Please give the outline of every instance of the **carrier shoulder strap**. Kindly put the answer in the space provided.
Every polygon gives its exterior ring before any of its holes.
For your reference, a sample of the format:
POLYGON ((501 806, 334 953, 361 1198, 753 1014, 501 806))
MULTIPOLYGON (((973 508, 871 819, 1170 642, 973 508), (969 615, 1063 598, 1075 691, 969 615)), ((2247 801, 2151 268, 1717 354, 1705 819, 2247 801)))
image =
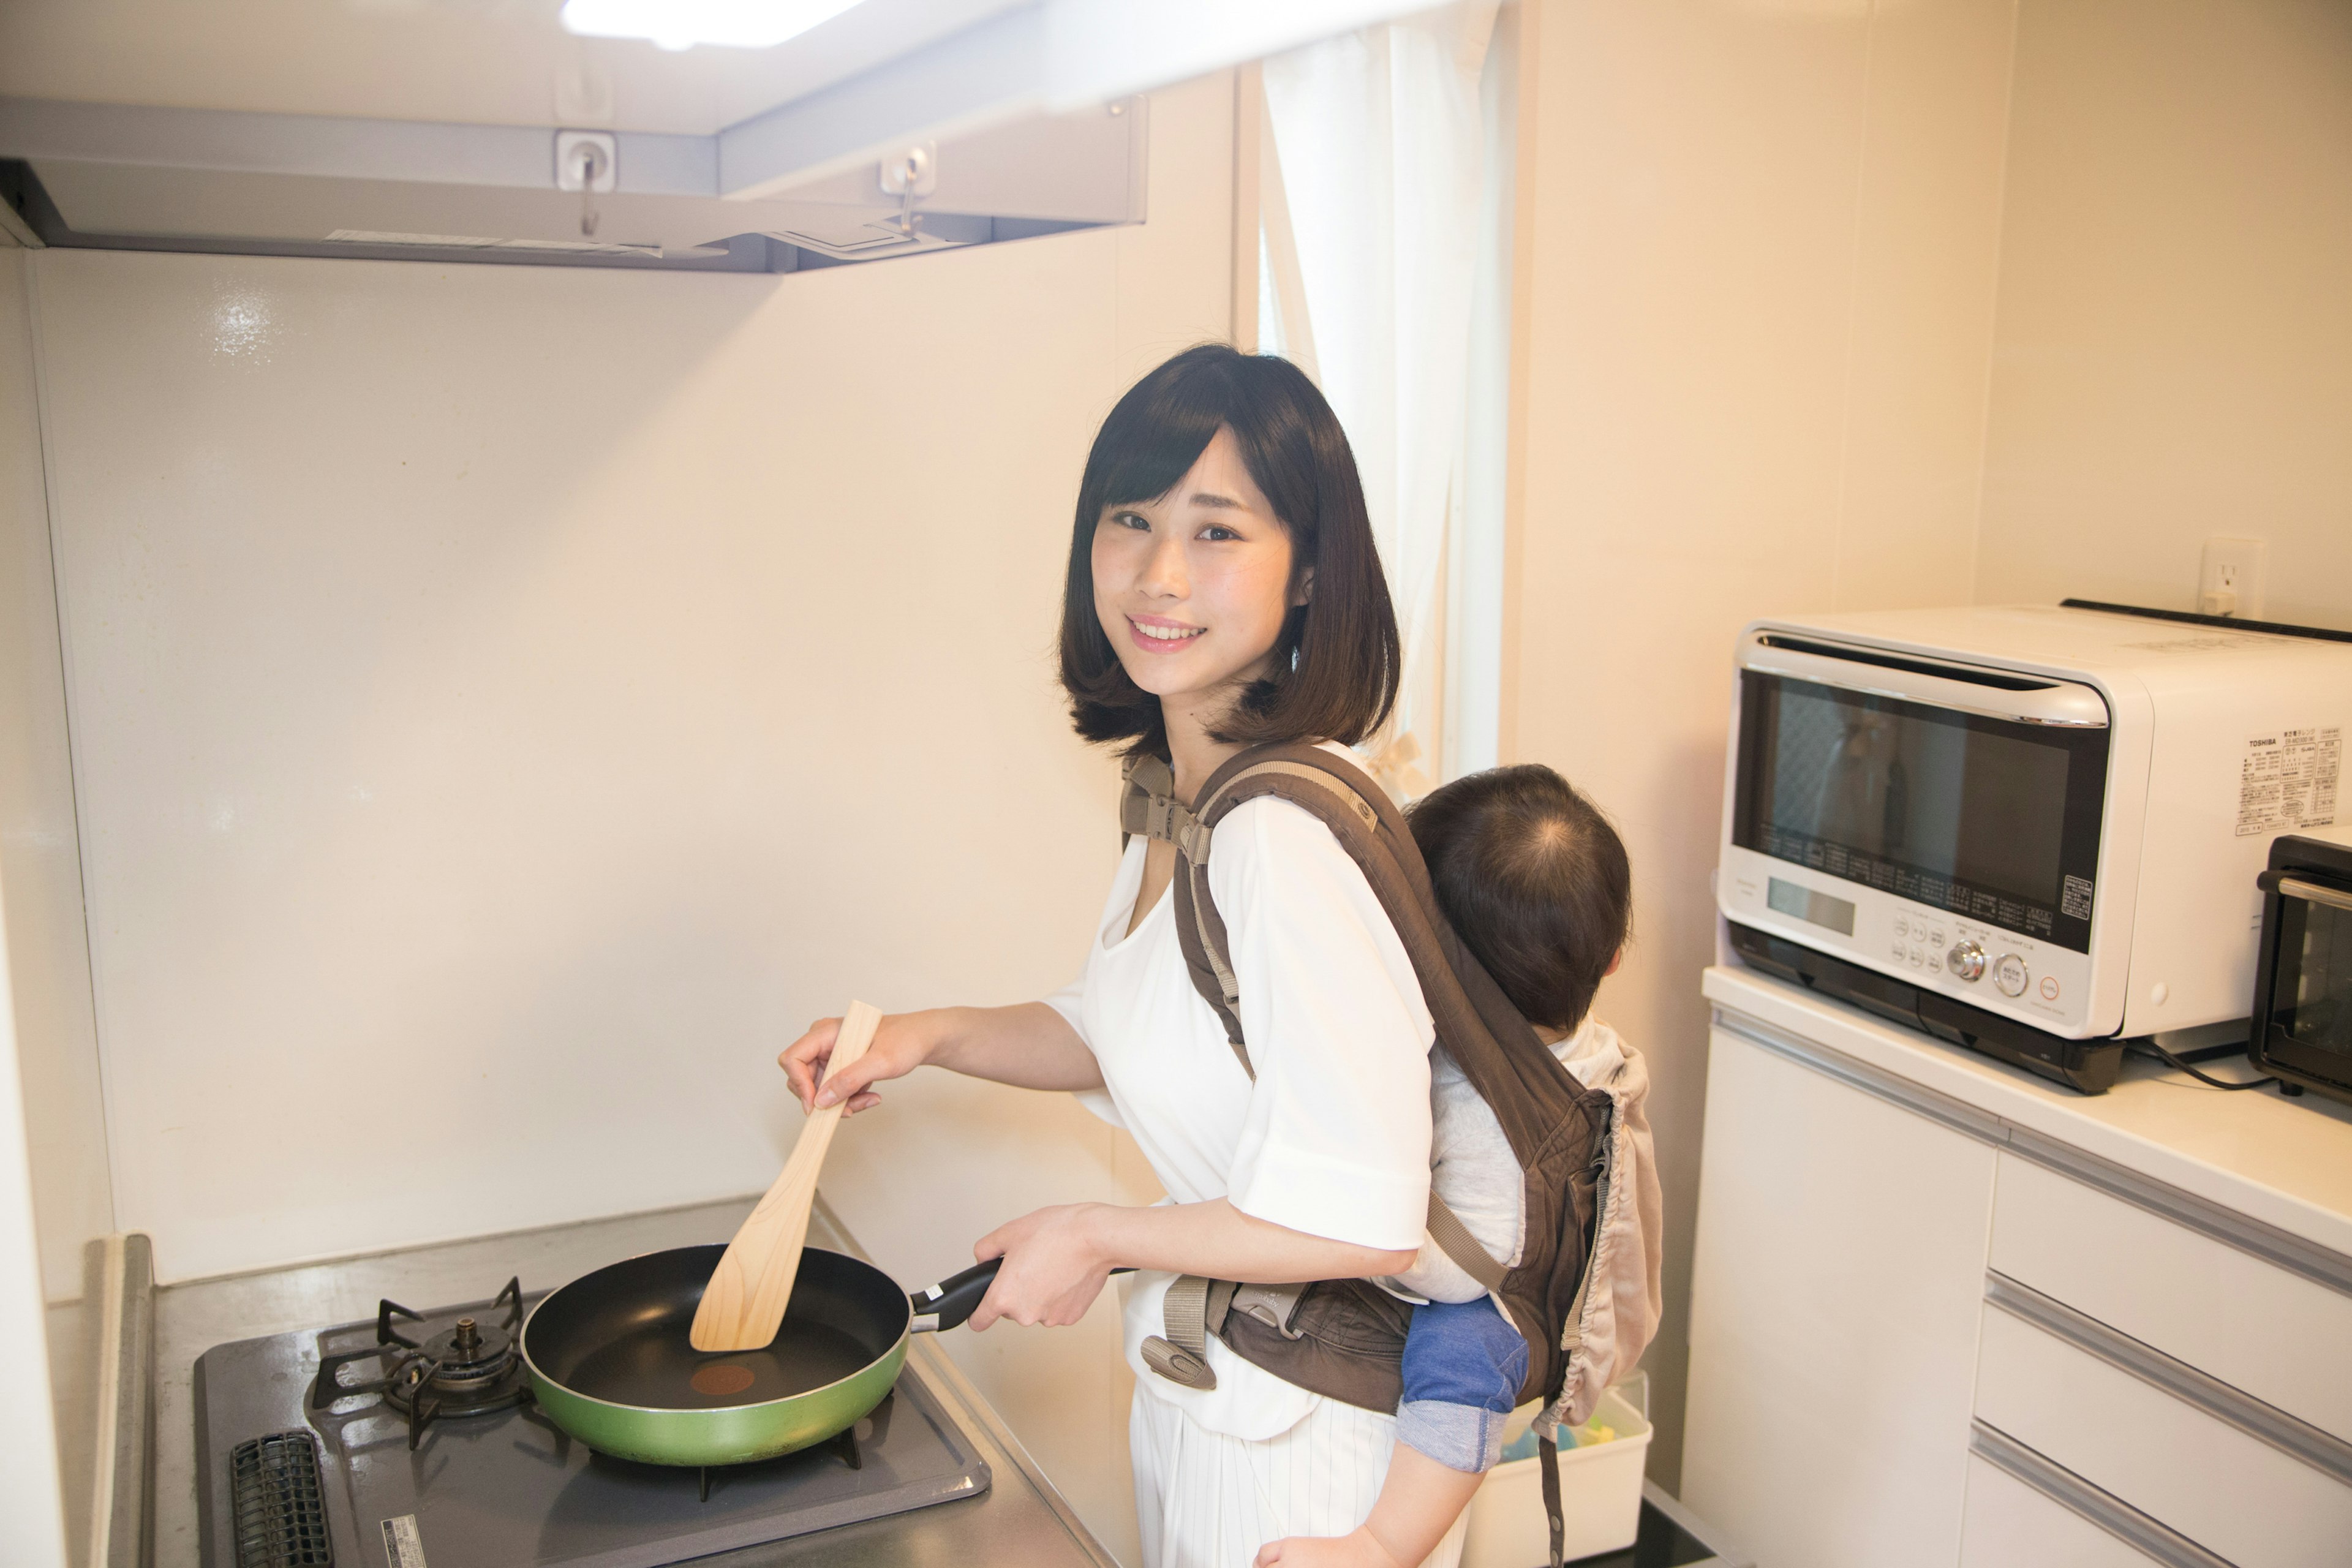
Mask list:
MULTIPOLYGON (((1394 841, 1412 842, 1385 793, 1360 770, 1318 747, 1283 746, 1244 752, 1212 776, 1196 809, 1174 799, 1172 770, 1158 757, 1129 759, 1120 816, 1125 832, 1170 840, 1178 849, 1179 864, 1171 887, 1181 942, 1194 987, 1217 1015, 1242 1070, 1255 1079, 1239 1016, 1240 988, 1230 960, 1228 935, 1207 883, 1215 825, 1243 802, 1270 793, 1297 805, 1326 824, 1363 869, 1402 938, 1433 1012, 1438 1005, 1423 955, 1435 950, 1429 917, 1434 904, 1415 847, 1410 872, 1400 862, 1394 841), (1398 897, 1419 920, 1399 919, 1398 897), (1393 835, 1383 836, 1383 806, 1395 826, 1393 835)), ((1449 1258, 1487 1291, 1499 1290, 1507 1273, 1433 1191, 1427 1213, 1428 1234, 1449 1258)))

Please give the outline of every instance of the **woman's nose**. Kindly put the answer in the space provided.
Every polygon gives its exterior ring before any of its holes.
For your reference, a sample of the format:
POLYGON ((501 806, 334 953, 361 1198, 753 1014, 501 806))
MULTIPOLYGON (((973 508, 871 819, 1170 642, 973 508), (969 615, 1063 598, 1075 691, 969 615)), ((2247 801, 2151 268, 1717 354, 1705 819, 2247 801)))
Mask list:
POLYGON ((1189 576, 1182 539, 1172 532, 1155 535, 1137 586, 1151 597, 1181 599, 1189 596, 1189 576))

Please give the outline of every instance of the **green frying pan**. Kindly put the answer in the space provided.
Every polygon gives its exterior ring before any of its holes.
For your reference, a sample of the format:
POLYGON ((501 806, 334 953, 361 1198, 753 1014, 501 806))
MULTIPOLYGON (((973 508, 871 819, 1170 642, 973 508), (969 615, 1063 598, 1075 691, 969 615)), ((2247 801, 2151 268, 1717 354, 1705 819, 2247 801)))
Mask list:
POLYGON ((725 1247, 712 1245, 655 1252, 609 1266, 559 1288, 537 1303, 521 1331, 521 1352, 538 1405, 561 1428, 598 1452, 644 1463, 696 1467, 732 1465, 771 1458, 825 1441, 853 1426, 887 1395, 904 1365, 909 1333, 958 1326, 979 1306, 1002 1261, 991 1259, 911 1297, 875 1266, 839 1253, 806 1247, 784 1320, 773 1342, 753 1352, 704 1353, 692 1350, 688 1334, 701 1294, 725 1247))

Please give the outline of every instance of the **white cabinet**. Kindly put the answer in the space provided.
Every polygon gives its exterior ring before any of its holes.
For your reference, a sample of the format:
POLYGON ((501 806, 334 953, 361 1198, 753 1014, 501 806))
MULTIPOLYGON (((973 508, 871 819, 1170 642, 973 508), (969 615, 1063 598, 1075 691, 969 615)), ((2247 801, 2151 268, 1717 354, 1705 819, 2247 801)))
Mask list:
POLYGON ((2108 1097, 2078 1098, 1763 977, 1717 968, 1706 982, 1715 1005, 1694 1277, 1684 1491, 1694 1508, 1752 1547, 1761 1568, 2337 1568, 2352 1558, 2352 1118, 2286 1101, 2203 1091, 2136 1066, 2108 1097))
POLYGON ((1695 1279, 1683 1494, 1698 1514, 1722 1522, 1768 1568, 1950 1568, 1960 1541, 1978 1321, 1997 1156, 1988 1144, 1847 1086, 1738 1035, 1717 1028, 1711 1050, 1695 1279))

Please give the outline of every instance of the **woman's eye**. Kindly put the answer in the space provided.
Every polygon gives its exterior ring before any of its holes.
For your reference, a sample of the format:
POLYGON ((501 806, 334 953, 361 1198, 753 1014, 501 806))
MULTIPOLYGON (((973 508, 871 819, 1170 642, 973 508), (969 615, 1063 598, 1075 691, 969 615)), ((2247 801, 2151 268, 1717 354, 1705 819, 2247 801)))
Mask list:
POLYGON ((1202 531, 1202 536, 1205 541, 1215 542, 1235 541, 1242 537, 1233 530, 1218 525, 1210 525, 1202 531))
POLYGON ((1111 521, 1115 526, 1142 531, 1150 531, 1150 521, 1139 514, 1129 512, 1115 513, 1111 521))

